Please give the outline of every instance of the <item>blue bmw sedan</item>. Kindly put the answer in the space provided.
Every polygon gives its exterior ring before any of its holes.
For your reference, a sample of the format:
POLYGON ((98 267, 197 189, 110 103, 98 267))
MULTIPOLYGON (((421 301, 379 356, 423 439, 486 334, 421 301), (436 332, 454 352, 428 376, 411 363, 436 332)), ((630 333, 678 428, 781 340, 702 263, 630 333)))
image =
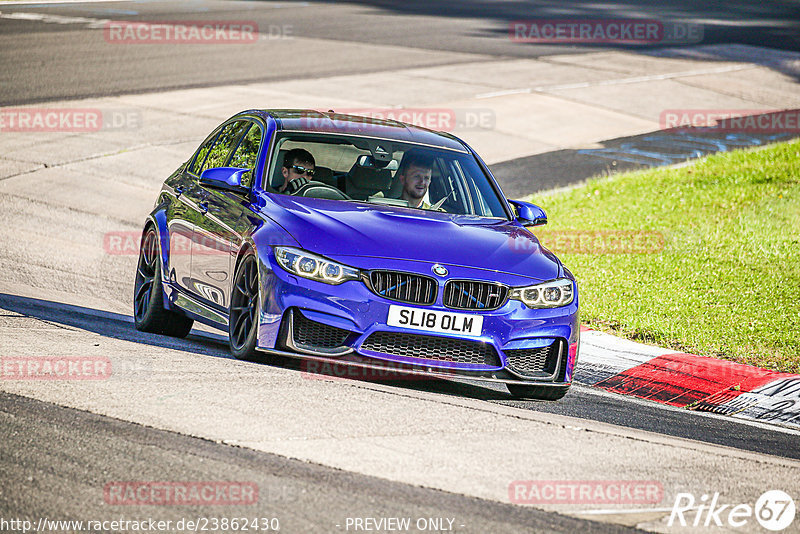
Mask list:
POLYGON ((484 162, 466 143, 452 135, 393 121, 305 110, 249 110, 223 122, 165 182, 143 228, 134 295, 134 320, 138 330, 184 337, 196 321, 227 331, 233 356, 251 360, 260 352, 369 369, 393 368, 411 376, 460 377, 504 383, 514 397, 559 400, 569 389, 577 360, 579 343, 578 294, 574 277, 555 255, 541 245, 530 228, 547 223, 545 212, 533 204, 506 199, 484 162))

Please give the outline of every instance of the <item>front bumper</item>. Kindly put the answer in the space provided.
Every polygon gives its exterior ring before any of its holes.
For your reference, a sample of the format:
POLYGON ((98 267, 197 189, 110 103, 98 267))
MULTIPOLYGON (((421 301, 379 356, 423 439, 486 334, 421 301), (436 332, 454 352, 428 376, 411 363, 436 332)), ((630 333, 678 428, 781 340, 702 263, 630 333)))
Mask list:
MULTIPOLYGON (((579 332, 577 292, 573 303, 562 308, 532 309, 515 300, 507 300, 500 308, 489 311, 450 310, 442 304, 442 290, 438 291, 436 301, 428 306, 417 306, 384 298, 374 293, 362 281, 349 281, 337 286, 297 277, 277 266, 273 257, 268 256, 261 261, 262 306, 259 324, 258 349, 275 351, 308 359, 379 369, 391 368, 411 374, 448 377, 457 376, 510 383, 564 386, 571 383, 578 354, 579 332), (483 327, 480 337, 469 337, 389 326, 387 320, 390 304, 440 311, 483 315, 483 327)), ((509 282, 498 278, 499 274, 456 266, 448 266, 451 278, 509 282)), ((369 258, 370 268, 401 270, 418 273, 422 270, 419 263, 369 258)), ((438 281, 442 287, 447 280, 442 279, 438 281)))

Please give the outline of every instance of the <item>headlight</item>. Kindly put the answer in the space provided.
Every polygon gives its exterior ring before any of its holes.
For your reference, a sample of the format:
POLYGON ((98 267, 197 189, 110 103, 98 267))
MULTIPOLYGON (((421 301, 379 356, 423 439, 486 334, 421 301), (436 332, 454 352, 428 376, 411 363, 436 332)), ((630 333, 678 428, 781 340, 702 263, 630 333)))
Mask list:
POLYGON ((548 308, 565 306, 573 302, 574 297, 573 292, 573 282, 568 279, 560 279, 526 287, 513 288, 509 294, 509 298, 521 301, 530 308, 548 308))
POLYGON ((360 275, 358 270, 348 266, 340 264, 303 250, 289 247, 275 247, 274 250, 276 259, 281 267, 292 274, 333 285, 340 284, 348 280, 360 279, 360 275))

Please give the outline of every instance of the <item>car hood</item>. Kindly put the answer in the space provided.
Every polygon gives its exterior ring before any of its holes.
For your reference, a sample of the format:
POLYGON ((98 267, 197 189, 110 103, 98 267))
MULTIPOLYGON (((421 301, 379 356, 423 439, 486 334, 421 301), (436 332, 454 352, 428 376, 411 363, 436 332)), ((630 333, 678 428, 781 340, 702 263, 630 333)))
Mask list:
POLYGON ((560 262, 550 251, 541 246, 537 238, 517 222, 427 211, 423 213, 413 209, 358 203, 274 195, 262 211, 289 232, 305 250, 330 257, 353 256, 391 258, 462 266, 510 273, 538 280, 550 280, 564 275, 560 262))

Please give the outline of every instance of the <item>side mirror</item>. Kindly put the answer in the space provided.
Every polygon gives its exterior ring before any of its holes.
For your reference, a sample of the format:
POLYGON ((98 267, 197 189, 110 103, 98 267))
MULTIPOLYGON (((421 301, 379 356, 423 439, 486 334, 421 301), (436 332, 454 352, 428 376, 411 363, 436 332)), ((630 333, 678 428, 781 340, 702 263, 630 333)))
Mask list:
POLYGON ((540 207, 531 203, 515 200, 508 199, 508 201, 515 209, 517 214, 516 219, 521 224, 526 227, 531 226, 537 226, 547 224, 547 216, 544 210, 540 207))
POLYGON ((206 169, 201 175, 200 180, 200 184, 210 187, 234 192, 242 194, 247 193, 248 189, 242 185, 242 179, 245 174, 251 170, 246 168, 226 167, 206 169))

